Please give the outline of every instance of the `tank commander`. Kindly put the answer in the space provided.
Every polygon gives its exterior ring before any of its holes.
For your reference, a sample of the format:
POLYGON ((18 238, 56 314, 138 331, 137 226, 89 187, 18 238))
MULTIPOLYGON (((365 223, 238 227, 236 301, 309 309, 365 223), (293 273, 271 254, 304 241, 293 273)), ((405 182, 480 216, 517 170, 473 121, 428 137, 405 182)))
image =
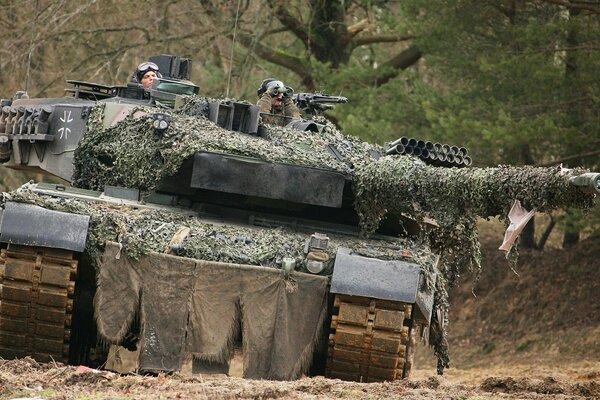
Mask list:
POLYGON ((262 114, 262 121, 267 124, 283 126, 287 125, 292 119, 300 119, 300 112, 293 102, 292 98, 293 94, 293 89, 288 86, 285 86, 283 82, 272 78, 268 78, 263 81, 257 91, 259 99, 257 103, 262 114))
POLYGON ((155 63, 151 62, 143 62, 138 66, 133 74, 133 81, 142 85, 146 89, 151 88, 153 83, 154 79, 163 77, 162 76, 159 71, 159 67, 155 63))

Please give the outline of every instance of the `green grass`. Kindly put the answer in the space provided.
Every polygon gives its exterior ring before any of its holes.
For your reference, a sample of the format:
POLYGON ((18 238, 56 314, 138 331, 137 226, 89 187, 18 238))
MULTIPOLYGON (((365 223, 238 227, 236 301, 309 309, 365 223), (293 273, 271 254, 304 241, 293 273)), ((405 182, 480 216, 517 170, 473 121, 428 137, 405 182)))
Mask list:
POLYGON ((519 352, 523 352, 527 351, 531 349, 531 346, 536 342, 533 340, 526 340, 517 346, 516 351, 519 352))
POLYGON ((491 353, 495 350, 496 346, 494 342, 486 342, 482 344, 480 348, 482 354, 486 355, 491 353))
POLYGON ((23 397, 28 398, 33 397, 48 398, 56 395, 58 393, 53 389, 50 388, 39 391, 29 390, 28 391, 22 390, 10 390, 4 393, 0 393, 0 400, 8 400, 23 397))

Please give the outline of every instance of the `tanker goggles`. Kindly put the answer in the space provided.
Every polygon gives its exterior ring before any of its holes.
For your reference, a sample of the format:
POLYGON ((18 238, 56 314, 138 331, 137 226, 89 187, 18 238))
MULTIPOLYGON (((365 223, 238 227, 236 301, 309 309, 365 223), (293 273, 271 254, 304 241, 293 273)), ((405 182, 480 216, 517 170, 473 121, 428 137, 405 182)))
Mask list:
POLYGON ((144 73, 148 71, 149 70, 155 71, 159 71, 158 65, 152 62, 143 62, 145 63, 141 63, 137 68, 138 72, 142 72, 144 73))

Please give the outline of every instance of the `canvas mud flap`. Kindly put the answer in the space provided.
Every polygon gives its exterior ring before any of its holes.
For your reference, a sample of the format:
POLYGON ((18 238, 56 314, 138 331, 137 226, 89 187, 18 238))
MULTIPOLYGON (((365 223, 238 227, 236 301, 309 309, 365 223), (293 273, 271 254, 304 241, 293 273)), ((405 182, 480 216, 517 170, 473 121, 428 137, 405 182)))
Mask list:
POLYGON ((107 243, 99 268, 95 306, 95 311, 99 333, 112 344, 119 344, 127 334, 136 315, 140 315, 140 352, 136 367, 142 371, 174 371, 182 369, 182 363, 192 355, 196 360, 215 363, 227 363, 233 355, 232 343, 240 329, 243 339, 244 377, 260 379, 295 379, 309 368, 317 340, 320 336, 326 314, 328 278, 300 273, 293 273, 288 280, 278 269, 198 260, 153 252, 133 261, 117 243, 107 243))

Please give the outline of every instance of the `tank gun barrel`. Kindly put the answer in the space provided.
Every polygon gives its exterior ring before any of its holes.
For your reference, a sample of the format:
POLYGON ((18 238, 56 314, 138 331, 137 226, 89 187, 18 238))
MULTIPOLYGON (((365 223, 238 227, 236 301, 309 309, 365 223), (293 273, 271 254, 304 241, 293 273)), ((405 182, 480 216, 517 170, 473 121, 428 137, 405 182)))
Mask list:
POLYGON ((425 216, 433 218, 443 225, 458 220, 462 214, 487 218, 506 214, 515 200, 519 200, 526 208, 543 212, 570 207, 586 209, 593 206, 596 195, 600 193, 600 173, 592 173, 582 170, 554 167, 550 168, 526 166, 520 167, 500 166, 493 168, 442 168, 429 166, 413 157, 401 157, 387 156, 361 170, 356 175, 357 210, 371 228, 376 228, 378 222, 386 213, 391 212, 400 215, 409 215, 418 219, 425 216))
POLYGON ((585 173, 581 175, 569 178, 569 181, 580 190, 585 193, 591 193, 600 194, 600 173, 585 173))

